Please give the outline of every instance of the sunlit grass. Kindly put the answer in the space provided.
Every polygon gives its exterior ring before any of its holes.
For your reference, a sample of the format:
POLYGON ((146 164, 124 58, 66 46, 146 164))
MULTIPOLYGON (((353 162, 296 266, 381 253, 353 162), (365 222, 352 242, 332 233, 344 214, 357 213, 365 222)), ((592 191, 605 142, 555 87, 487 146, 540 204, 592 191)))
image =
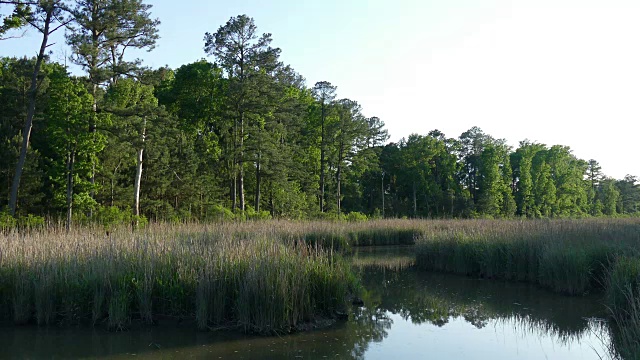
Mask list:
MULTIPOLYGON (((472 276, 534 283, 560 293, 578 295, 605 291, 609 308, 619 331, 615 332, 617 348, 629 358, 639 354, 640 314, 639 295, 640 219, 591 219, 525 221, 515 220, 383 220, 353 223, 320 221, 314 222, 277 221, 236 223, 169 225, 155 224, 134 233, 123 229, 107 234, 103 230, 86 228, 69 233, 55 229, 25 233, 10 232, 0 235, 0 319, 18 324, 32 323, 49 324, 90 322, 116 329, 126 328, 133 320, 151 324, 159 316, 195 319, 200 329, 238 327, 248 332, 269 333, 289 332, 319 316, 332 316, 344 303, 345 295, 356 290, 357 282, 350 266, 336 252, 364 246, 415 244, 415 266, 424 270, 442 271, 472 276)), ((413 265, 413 258, 400 256, 383 265, 389 269, 403 269, 413 265)), ((355 260, 355 268, 372 266, 364 256, 355 260)))
POLYGON ((616 326, 614 333, 616 348, 619 355, 626 359, 640 358, 640 219, 593 219, 586 220, 529 221, 437 221, 423 227, 421 237, 417 240, 416 253, 416 263, 419 268, 478 277, 523 281, 540 285, 556 292, 572 295, 580 295, 596 292, 607 292, 606 302, 616 326))
POLYGON ((121 230, 107 235, 103 232, 87 229, 67 234, 54 230, 26 234, 12 233, 0 236, 0 318, 19 324, 36 323, 42 325, 89 322, 106 325, 113 329, 125 329, 133 320, 151 324, 157 316, 194 318, 200 328, 219 327, 233 327, 256 333, 277 333, 293 331, 300 324, 313 321, 318 316, 332 317, 336 309, 343 306, 345 297, 354 288, 355 280, 349 268, 340 256, 319 247, 310 247, 294 237, 284 239, 267 229, 248 231, 252 236, 238 237, 231 230, 199 226, 177 226, 158 225, 137 233, 121 230))

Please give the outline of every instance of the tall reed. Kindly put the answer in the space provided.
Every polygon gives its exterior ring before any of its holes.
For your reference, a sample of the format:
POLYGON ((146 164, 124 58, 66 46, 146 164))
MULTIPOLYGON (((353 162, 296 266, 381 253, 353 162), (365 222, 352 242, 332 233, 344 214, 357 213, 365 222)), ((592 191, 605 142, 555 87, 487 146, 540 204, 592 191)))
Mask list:
POLYGON ((606 289, 607 306, 613 320, 616 325, 613 332, 614 346, 616 351, 622 359, 636 359, 640 358, 640 258, 635 258, 624 256, 618 259, 610 271, 610 275, 607 279, 606 289))
POLYGON ((606 292, 606 303, 615 324, 614 336, 617 354, 626 359, 640 359, 640 221, 636 219, 593 219, 589 220, 525 221, 440 221, 424 227, 416 248, 416 265, 422 269, 441 271, 480 277, 522 281, 538 284, 557 292, 573 295, 580 295, 592 292, 606 292))
POLYGON ((113 329, 127 328, 133 319, 152 324, 158 316, 194 318, 200 328, 221 327, 240 327, 246 331, 261 333, 276 333, 294 331, 300 324, 312 321, 318 316, 333 316, 336 309, 343 306, 345 297, 355 286, 356 280, 340 256, 318 247, 309 247, 300 239, 276 237, 268 230, 257 231, 243 238, 215 229, 202 226, 180 226, 156 225, 138 234, 123 230, 107 235, 94 229, 85 229, 69 234, 54 230, 27 234, 11 233, 0 236, 0 304, 0 319, 21 324, 32 322, 40 324, 91 322, 95 324, 104 324, 113 329))

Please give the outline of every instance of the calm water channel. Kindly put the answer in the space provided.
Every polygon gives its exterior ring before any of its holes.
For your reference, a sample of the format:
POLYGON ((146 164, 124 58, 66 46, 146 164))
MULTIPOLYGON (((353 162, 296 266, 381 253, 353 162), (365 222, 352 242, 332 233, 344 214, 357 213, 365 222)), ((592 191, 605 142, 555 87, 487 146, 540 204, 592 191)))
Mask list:
POLYGON ((279 337, 256 337, 225 333, 203 333, 194 330, 192 326, 172 327, 157 327, 120 333, 89 329, 25 328, 0 328, 0 358, 93 358, 116 359, 146 358, 259 359, 395 359, 593 359, 608 358, 606 349, 609 337, 605 324, 598 320, 603 317, 603 307, 597 297, 577 298, 559 296, 528 285, 478 280, 449 275, 422 273, 411 268, 413 259, 406 248, 358 251, 352 260, 362 274, 365 290, 365 307, 351 309, 350 319, 321 330, 279 337))

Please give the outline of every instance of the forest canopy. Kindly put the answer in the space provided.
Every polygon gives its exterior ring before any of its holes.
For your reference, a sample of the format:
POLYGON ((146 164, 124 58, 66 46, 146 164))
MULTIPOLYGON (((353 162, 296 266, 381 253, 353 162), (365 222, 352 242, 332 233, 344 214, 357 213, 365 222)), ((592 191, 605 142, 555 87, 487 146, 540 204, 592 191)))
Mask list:
MULTIPOLYGON (((160 36, 151 6, 139 0, 0 1, 0 10, 8 14, 0 20, 0 39, 6 40, 29 27, 43 36, 39 54, 33 58, 0 57, 0 191, 0 223, 10 221, 11 216, 59 219, 69 224, 96 221, 202 221, 226 219, 307 218, 374 217, 467 218, 474 217, 507 218, 518 216, 530 218, 637 215, 640 191, 637 176, 614 179, 604 175, 597 161, 578 159, 568 146, 543 144, 523 139, 516 149, 475 127, 453 138, 435 129, 427 134, 412 134, 395 143, 390 141, 383 119, 367 116, 356 100, 337 98, 337 87, 328 81, 306 84, 304 77, 280 59, 281 49, 273 46, 271 34, 260 32, 253 18, 242 14, 204 35, 202 59, 176 68, 147 68, 141 60, 129 57, 130 49, 152 50, 160 36), (83 72, 77 75, 47 56, 48 38, 55 31, 64 32, 71 62, 83 72)), ((438 119, 429 119, 437 127, 438 119)))

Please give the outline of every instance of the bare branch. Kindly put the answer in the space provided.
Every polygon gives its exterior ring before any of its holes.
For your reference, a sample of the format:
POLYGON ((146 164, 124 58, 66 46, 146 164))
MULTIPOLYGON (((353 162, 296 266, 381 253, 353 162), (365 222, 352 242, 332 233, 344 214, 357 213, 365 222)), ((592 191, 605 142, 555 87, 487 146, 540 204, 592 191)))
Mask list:
POLYGON ((21 33, 23 34, 10 36, 4 37, 0 37, 0 41, 4 40, 15 39, 21 38, 25 36, 27 32, 26 30, 21 33))

